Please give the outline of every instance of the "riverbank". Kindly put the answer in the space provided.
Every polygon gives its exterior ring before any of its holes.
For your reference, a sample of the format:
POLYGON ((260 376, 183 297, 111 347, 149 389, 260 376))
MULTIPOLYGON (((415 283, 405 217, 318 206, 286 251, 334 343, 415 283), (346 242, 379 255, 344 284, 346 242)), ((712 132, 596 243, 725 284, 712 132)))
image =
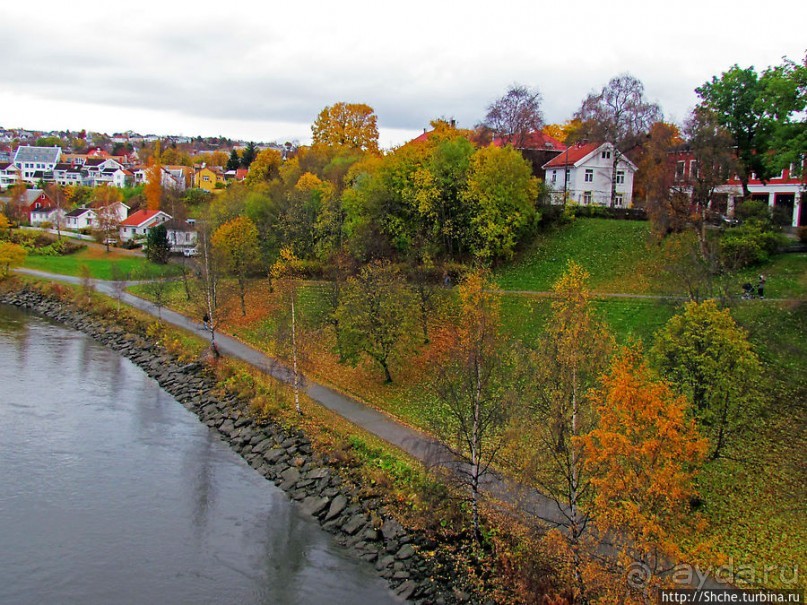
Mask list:
POLYGON ((201 361, 183 361, 149 337, 146 326, 121 325, 110 315, 99 316, 94 312, 27 287, 0 293, 0 303, 24 308, 85 333, 134 362, 159 383, 162 388, 214 430, 259 473, 279 486, 326 530, 331 533, 356 556, 374 567, 400 598, 420 603, 452 603, 477 601, 449 561, 442 557, 422 556, 424 552, 434 553, 434 545, 427 535, 406 529, 384 506, 379 497, 366 497, 362 486, 345 477, 338 461, 315 451, 310 440, 301 432, 255 416, 246 400, 223 390, 207 364, 201 361))

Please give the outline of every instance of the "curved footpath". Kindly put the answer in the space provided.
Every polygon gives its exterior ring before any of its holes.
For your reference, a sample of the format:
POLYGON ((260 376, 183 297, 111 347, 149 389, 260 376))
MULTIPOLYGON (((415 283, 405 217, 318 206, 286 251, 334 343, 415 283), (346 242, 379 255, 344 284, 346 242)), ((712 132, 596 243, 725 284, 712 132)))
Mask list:
MULTIPOLYGON (((366 404, 319 383, 306 379, 305 392, 311 399, 356 425, 404 451, 431 468, 438 467, 446 468, 458 474, 467 473, 467 466, 457 461, 444 445, 422 432, 405 425, 366 404)), ((537 491, 489 472, 480 480, 483 492, 519 508, 526 513, 552 524, 561 524, 565 519, 556 503, 537 491)), ((243 361, 287 383, 292 383, 292 374, 290 369, 277 360, 227 335, 217 332, 216 343, 220 352, 243 361)), ((124 292, 121 298, 122 302, 161 319, 175 326, 194 332, 203 330, 202 324, 169 309, 161 308, 146 300, 124 292)), ((77 285, 83 283, 82 278, 48 273, 29 269, 17 269, 18 273, 77 285)), ((102 280, 91 280, 96 290, 113 298, 117 296, 113 282, 102 280)))

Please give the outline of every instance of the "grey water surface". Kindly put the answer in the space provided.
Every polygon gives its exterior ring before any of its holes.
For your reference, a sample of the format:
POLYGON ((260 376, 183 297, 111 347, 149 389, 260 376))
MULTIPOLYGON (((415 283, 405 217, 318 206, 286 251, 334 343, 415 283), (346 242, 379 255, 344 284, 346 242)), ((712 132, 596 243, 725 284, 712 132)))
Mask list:
POLYGON ((192 415, 128 360, 82 334, 0 304, 0 604, 19 605, 38 603, 96 605, 151 604, 382 604, 399 602, 370 566, 348 555, 313 520, 303 517, 282 491, 256 473, 192 415))

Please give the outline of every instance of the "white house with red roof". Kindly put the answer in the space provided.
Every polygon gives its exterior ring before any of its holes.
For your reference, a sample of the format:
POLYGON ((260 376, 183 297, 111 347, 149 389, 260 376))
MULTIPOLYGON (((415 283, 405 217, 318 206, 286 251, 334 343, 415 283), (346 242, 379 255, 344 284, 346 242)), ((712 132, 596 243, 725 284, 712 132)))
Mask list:
POLYGON ((157 210, 139 210, 127 217, 120 225, 120 238, 123 243, 134 239, 140 239, 146 236, 149 229, 170 220, 172 217, 163 211, 157 210))
MULTIPOLYGON (((611 202, 612 184, 614 177, 614 146, 610 143, 585 143, 569 147, 551 160, 543 165, 546 175, 545 182, 552 193, 553 203, 563 203, 569 201, 582 205, 594 205, 609 206, 611 202)), ((618 161, 615 179, 616 196, 615 207, 630 207, 632 203, 633 181, 637 166, 622 154, 618 161)))

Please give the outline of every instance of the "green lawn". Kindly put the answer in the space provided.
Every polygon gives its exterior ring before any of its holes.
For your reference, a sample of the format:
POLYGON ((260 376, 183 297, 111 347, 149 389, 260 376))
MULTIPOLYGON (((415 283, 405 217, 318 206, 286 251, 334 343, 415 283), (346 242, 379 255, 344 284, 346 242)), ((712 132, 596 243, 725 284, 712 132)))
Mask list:
POLYGON ((577 219, 572 222, 542 234, 527 248, 513 264, 502 268, 496 272, 496 280, 504 290, 548 291, 566 269, 569 261, 573 260, 584 267, 591 275, 591 286, 594 291, 644 293, 652 290, 647 278, 649 261, 658 255, 658 247, 652 244, 649 223, 641 221, 622 221, 602 219, 577 219))
POLYGON ((64 275, 81 276, 84 266, 89 272, 89 276, 98 279, 113 279, 113 265, 117 266, 118 270, 121 274, 127 275, 129 279, 140 279, 146 276, 151 276, 163 274, 174 275, 180 270, 172 264, 161 266, 147 261, 143 256, 135 256, 112 248, 108 254, 103 248, 89 247, 72 254, 61 256, 42 256, 34 254, 29 254, 24 265, 26 268, 64 275))

